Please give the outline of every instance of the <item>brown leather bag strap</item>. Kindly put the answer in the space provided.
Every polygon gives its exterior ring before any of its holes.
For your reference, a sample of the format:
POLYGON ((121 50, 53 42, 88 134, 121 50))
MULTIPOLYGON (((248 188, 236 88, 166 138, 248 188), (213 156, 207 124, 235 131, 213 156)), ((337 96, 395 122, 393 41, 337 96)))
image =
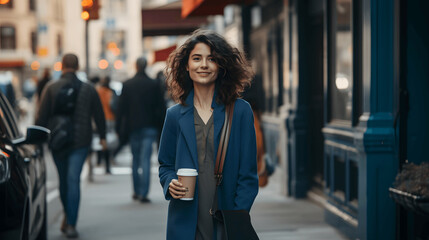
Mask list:
POLYGON ((222 128, 220 140, 216 159, 215 172, 215 176, 217 180, 217 185, 220 185, 222 178, 223 167, 225 159, 229 141, 230 133, 231 133, 232 121, 234 109, 234 103, 230 104, 232 105, 227 105, 225 111, 225 119, 224 124, 222 128))
MULTIPOLYGON (((215 170, 214 172, 216 180, 216 186, 219 186, 221 184, 222 178, 223 167, 226 155, 229 139, 231 131, 233 114, 234 110, 234 103, 230 104, 232 105, 227 105, 225 109, 225 120, 222 128, 216 160, 215 170)), ((216 187, 215 194, 213 200, 212 206, 209 211, 210 215, 214 216, 217 209, 217 193, 218 187, 216 187)))

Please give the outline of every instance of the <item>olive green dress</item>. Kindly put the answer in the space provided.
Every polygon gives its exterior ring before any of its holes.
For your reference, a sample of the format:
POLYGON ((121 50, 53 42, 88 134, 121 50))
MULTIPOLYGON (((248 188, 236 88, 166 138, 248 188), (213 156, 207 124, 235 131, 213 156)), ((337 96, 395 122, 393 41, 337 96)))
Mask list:
POLYGON ((199 170, 198 174, 198 216, 196 236, 196 240, 208 240, 213 239, 213 233, 214 229, 212 216, 208 213, 212 205, 216 187, 216 182, 214 176, 214 130, 213 113, 206 125, 203 121, 194 107, 194 120, 197 146, 199 170))

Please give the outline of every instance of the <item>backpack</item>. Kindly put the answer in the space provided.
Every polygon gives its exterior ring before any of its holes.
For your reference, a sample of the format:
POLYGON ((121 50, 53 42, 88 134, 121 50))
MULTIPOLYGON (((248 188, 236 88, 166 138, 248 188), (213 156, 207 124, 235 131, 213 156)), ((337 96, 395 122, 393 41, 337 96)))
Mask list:
POLYGON ((74 111, 76 106, 77 98, 82 83, 79 79, 74 79, 72 83, 68 83, 61 87, 57 94, 55 98, 54 115, 51 119, 48 127, 51 131, 50 140, 48 144, 50 149, 54 151, 64 150, 73 143, 73 131, 74 133, 73 117, 74 111))

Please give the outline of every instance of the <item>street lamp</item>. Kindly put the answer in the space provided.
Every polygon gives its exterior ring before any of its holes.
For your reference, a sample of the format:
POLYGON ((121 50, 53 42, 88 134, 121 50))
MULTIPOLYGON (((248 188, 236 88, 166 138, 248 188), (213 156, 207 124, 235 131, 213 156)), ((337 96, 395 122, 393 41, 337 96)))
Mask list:
POLYGON ((99 0, 82 0, 81 2, 82 10, 81 17, 86 21, 91 20, 95 20, 99 19, 99 11, 100 7, 99 0))
POLYGON ((90 20, 95 20, 99 19, 99 11, 100 7, 99 0, 82 0, 81 3, 82 9, 81 18, 86 21, 85 22, 85 48, 86 68, 86 74, 88 78, 89 76, 89 57, 88 42, 89 42, 88 25, 90 20))

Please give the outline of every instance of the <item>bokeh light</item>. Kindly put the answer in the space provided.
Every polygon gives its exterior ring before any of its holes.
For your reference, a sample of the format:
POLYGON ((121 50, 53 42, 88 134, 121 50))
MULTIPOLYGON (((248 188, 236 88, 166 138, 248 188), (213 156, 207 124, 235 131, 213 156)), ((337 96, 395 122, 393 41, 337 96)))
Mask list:
POLYGON ((105 69, 107 68, 109 64, 107 60, 103 59, 101 59, 98 64, 99 68, 104 70, 105 69))
POLYGON ((120 60, 116 60, 114 63, 114 68, 117 70, 121 69, 123 66, 123 62, 120 60))
POLYGON ((118 48, 112 48, 114 49, 110 49, 110 50, 114 56, 119 56, 120 54, 120 49, 118 48))
POLYGON ((61 71, 62 69, 62 63, 60 62, 56 62, 54 65, 54 70, 57 71, 61 71))
POLYGON ((31 66, 31 69, 34 70, 38 70, 40 67, 40 63, 37 61, 33 61, 30 66, 31 66))
POLYGON ((117 44, 114 42, 109 42, 107 46, 108 49, 113 49, 117 48, 117 44))
POLYGON ((337 89, 342 90, 348 89, 350 84, 349 85, 349 80, 345 77, 337 77, 335 82, 337 89))
POLYGON ((82 0, 81 2, 81 6, 84 7, 92 7, 93 3, 93 0, 82 0))
POLYGON ((88 11, 83 11, 81 14, 81 18, 84 20, 88 20, 89 19, 89 15, 88 11))

